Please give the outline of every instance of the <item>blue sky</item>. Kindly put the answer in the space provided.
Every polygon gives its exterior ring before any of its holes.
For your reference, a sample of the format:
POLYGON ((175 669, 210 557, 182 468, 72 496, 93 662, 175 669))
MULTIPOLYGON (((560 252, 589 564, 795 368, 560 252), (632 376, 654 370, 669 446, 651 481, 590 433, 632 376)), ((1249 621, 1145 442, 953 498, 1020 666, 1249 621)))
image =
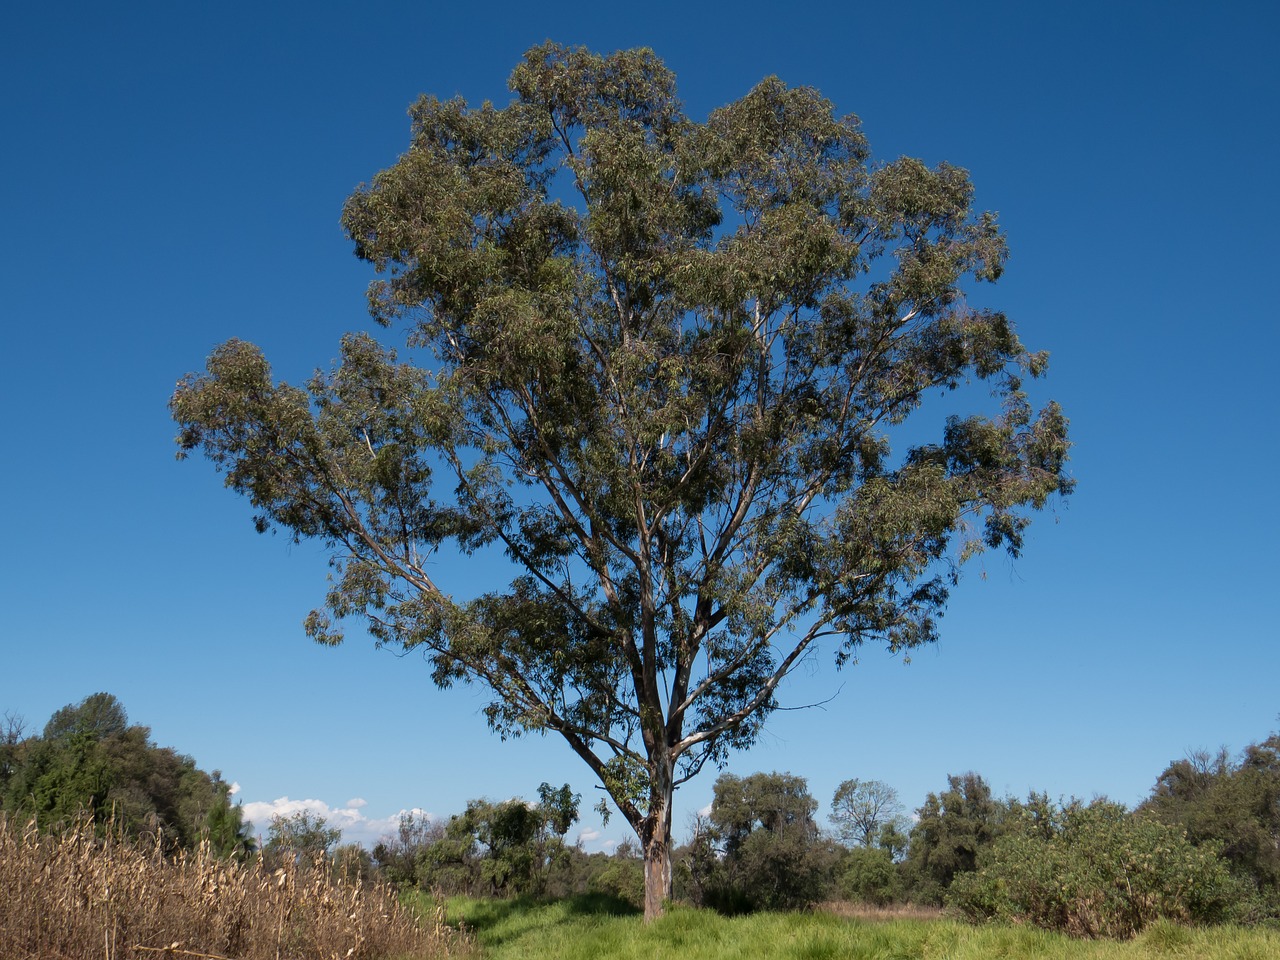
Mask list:
MULTIPOLYGON (((56 708, 104 689, 156 737, 241 785, 239 796, 258 815, 305 801, 368 841, 405 808, 454 813, 471 797, 533 796, 540 781, 574 783, 588 809, 599 797, 583 765, 555 739, 498 740, 486 731, 478 692, 434 690, 422 659, 375 650, 355 633, 336 651, 306 641, 300 621, 325 590, 322 549, 252 532, 249 509, 202 460, 177 464, 166 402, 177 380, 232 335, 260 343, 281 377, 297 381, 336 356, 341 333, 370 326, 362 308, 370 270, 354 259, 337 223, 342 200, 407 146, 407 106, 421 92, 506 101, 505 79, 525 48, 548 38, 603 51, 648 44, 675 70, 688 112, 699 119, 770 74, 819 88, 841 111, 859 114, 876 157, 916 156, 969 168, 982 206, 999 211, 1013 253, 1003 279, 974 298, 1009 312, 1027 345, 1053 354, 1039 398, 1058 398, 1072 422, 1075 497, 1037 519, 1020 561, 987 555, 953 593, 940 642, 904 664, 874 650, 839 674, 826 651, 793 679, 789 703, 837 698, 818 709, 775 714, 757 748, 733 758, 730 771, 787 770, 804 776, 823 805, 843 778, 884 779, 914 808, 951 773, 978 770, 1000 791, 1142 799, 1165 764, 1193 748, 1242 747, 1280 725, 1280 667, 1274 579, 1277 520, 1277 183, 1280 8, 1265 3, 951 3, 725 4, 186 4, 15 5, 0 28, 0 290, 6 539, 0 610, 0 706, 39 728, 56 708)), ((676 822, 711 799, 712 771, 680 791, 676 822)), ((586 813, 582 827, 589 849, 626 834, 586 813)))

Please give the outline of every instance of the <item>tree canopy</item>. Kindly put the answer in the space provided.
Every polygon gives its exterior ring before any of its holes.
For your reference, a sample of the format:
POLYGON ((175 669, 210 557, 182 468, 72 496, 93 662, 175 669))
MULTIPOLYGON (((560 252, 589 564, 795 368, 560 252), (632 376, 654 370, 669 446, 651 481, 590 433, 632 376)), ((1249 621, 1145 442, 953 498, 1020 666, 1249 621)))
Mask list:
POLYGON ((263 850, 273 861, 286 859, 306 864, 328 856, 341 839, 341 829, 328 826, 327 818, 306 809, 289 814, 276 814, 271 817, 268 827, 268 838, 263 850))
POLYGON ((856 117, 840 117, 817 91, 768 78, 700 123, 684 115, 671 72, 648 49, 604 55, 548 44, 531 49, 512 74, 506 107, 423 96, 413 107, 408 151, 347 200, 342 221, 358 255, 382 275, 368 290, 372 318, 403 331, 407 359, 369 333, 346 336, 338 365, 301 388, 276 382, 260 349, 235 339, 215 349, 204 372, 183 378, 171 400, 181 452, 202 451, 255 506, 257 524, 328 544, 336 574, 323 606, 306 618, 307 633, 324 643, 342 640, 342 621, 360 617, 378 643, 427 650, 437 685, 476 681, 493 691, 486 718, 502 735, 554 731, 586 762, 637 834, 645 851, 648 916, 670 895, 671 804, 674 787, 756 738, 787 674, 826 637, 839 664, 871 641, 901 652, 936 639, 938 617, 963 560, 988 547, 1019 552, 1030 513, 1069 490, 1067 422, 1056 403, 1034 412, 1023 382, 1045 371, 1046 355, 1026 350, 1004 313, 971 305, 964 283, 998 279, 1007 249, 994 214, 976 212, 966 171, 907 158, 874 165, 856 117), (511 576, 465 598, 440 583, 432 559, 444 548, 504 556, 511 576), (993 397, 931 435, 910 421, 927 396, 976 381, 993 397))
POLYGON ((806 779, 788 773, 758 773, 742 778, 723 773, 715 783, 710 822, 721 853, 716 869, 724 889, 710 900, 724 910, 801 907, 819 900, 831 850, 819 842, 819 829, 813 817, 818 805, 809 792, 806 779))
POLYGON ((1009 801, 995 798, 987 781, 973 771, 960 775, 948 775, 948 790, 938 793, 929 793, 916 814, 916 822, 910 834, 908 867, 913 876, 917 895, 924 901, 939 901, 956 876, 977 870, 980 854, 1000 836, 1011 809, 1009 801))
POLYGON ((65 824, 81 816, 91 816, 101 826, 110 819, 128 834, 159 837, 167 849, 191 848, 207 837, 214 854, 243 856, 253 849, 240 806, 230 801, 231 788, 216 770, 210 774, 198 768, 193 758, 153 744, 149 727, 130 724, 123 704, 112 694, 100 692, 58 709, 44 727, 42 736, 23 737, 21 725, 12 721, 0 747, 0 812, 34 820, 41 829, 65 824))
POLYGON ((1151 795, 1141 807, 1163 822, 1183 828, 1193 844, 1220 844, 1221 854, 1236 874, 1255 886, 1263 908, 1275 916, 1280 915, 1280 734, 1273 734, 1260 742, 1248 745, 1238 759, 1233 760, 1225 749, 1215 754, 1199 751, 1171 763, 1159 776, 1151 795))
POLYGON ((890 837, 897 836, 906 823, 896 789, 880 780, 860 780, 856 778, 844 781, 838 786, 833 796, 831 819, 842 841, 866 847, 874 847, 887 827, 890 837))

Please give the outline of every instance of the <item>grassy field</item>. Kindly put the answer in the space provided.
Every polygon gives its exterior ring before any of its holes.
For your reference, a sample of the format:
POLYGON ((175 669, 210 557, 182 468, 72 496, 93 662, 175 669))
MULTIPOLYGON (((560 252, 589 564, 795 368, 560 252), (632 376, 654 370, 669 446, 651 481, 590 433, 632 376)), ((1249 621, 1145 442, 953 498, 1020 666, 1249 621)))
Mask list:
POLYGON ((983 960, 991 958, 1037 958, 1071 960, 1147 960, 1153 958, 1204 958, 1208 960, 1273 960, 1280 957, 1280 931, 1225 927, 1191 930, 1168 924, 1158 924, 1129 942, 1079 941, 1027 928, 975 927, 947 919, 856 919, 830 912, 755 915, 728 919, 711 912, 678 907, 651 926, 615 901, 597 897, 581 897, 559 902, 450 900, 449 921, 464 924, 474 935, 483 960, 558 958, 589 960, 605 957, 621 960, 736 960, 740 958, 795 958, 801 960, 983 960))

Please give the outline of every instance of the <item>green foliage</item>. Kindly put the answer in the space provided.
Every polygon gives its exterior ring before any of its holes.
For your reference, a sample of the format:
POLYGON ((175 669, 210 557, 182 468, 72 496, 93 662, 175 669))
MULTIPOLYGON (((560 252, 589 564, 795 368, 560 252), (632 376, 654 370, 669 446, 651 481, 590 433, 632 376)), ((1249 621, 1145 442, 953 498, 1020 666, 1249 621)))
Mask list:
POLYGON ((564 869, 572 858, 563 837, 578 818, 579 797, 567 784, 555 789, 545 782, 538 787, 540 802, 532 805, 518 798, 496 803, 481 799, 469 801, 465 811, 442 825, 434 825, 424 818, 402 817, 397 837, 384 840, 374 851, 375 860, 386 869, 388 879, 402 884, 410 879, 423 888, 439 888, 450 893, 501 896, 544 893, 553 876, 559 875, 562 885, 564 869))
POLYGON ((326 859, 341 837, 341 829, 328 827, 327 818, 305 810, 286 815, 273 815, 268 826, 268 839, 262 851, 271 863, 288 859, 308 863, 326 859))
POLYGON ((633 845, 624 842, 620 844, 608 861, 608 865, 590 880, 589 889, 593 892, 604 894, 639 909, 644 907, 645 881, 643 865, 639 849, 633 845))
MULTIPOLYGON (((871 641, 901 652, 932 641, 959 564, 984 548, 1019 552, 1031 513, 1069 491, 1067 421, 1055 403, 1035 412, 1022 384, 1044 372, 1045 355, 1026 350, 1002 312, 972 306, 967 287, 1000 276, 1007 251, 994 215, 976 211, 966 171, 907 158, 875 165, 856 117, 840 117, 817 91, 768 78, 700 123, 683 114, 672 73, 647 49, 602 56, 549 43, 530 50, 512 74, 508 106, 423 97, 413 106, 411 142, 399 160, 348 199, 342 221, 358 255, 381 275, 369 288, 370 315, 382 326, 400 325, 419 367, 364 333, 344 338, 339 365, 301 388, 279 383, 254 345, 228 341, 171 398, 181 455, 201 450, 256 509, 255 523, 330 547, 334 584, 305 627, 319 642, 340 642, 344 619, 363 619, 376 642, 426 651, 436 683, 477 682, 492 693, 485 716, 502 735, 554 730, 592 768, 664 877, 675 786, 757 738, 783 680, 822 636, 835 636, 838 664, 871 641), (497 551, 516 568, 511 581, 460 599, 434 581, 436 552, 497 551), (907 421, 929 395, 979 384, 977 412, 949 418, 931 437, 907 421)), ((647 898, 655 910, 669 889, 647 898)))
POLYGON ((889 849, 878 847, 860 847, 851 850, 843 857, 839 888, 842 895, 849 900, 879 906, 899 901, 903 892, 902 879, 889 849))
POLYGON ((874 843, 875 847, 888 853, 892 862, 899 863, 905 859, 910 845, 910 834, 905 829, 910 825, 905 817, 898 821, 882 825, 874 843))
POLYGON ((994 798, 986 781, 975 772, 958 775, 948 775, 948 790, 938 794, 930 793, 917 812, 917 821, 911 832, 906 872, 911 884, 913 898, 924 903, 939 903, 956 876, 977 869, 980 853, 992 844, 1000 834, 1009 809, 1008 804, 994 798))
POLYGON ((123 734, 128 727, 127 714, 118 699, 109 694, 100 692, 86 698, 78 704, 70 704, 56 711, 45 726, 43 735, 46 740, 68 738, 77 734, 87 735, 93 739, 99 740, 123 734))
POLYGON ((1102 799, 1086 806, 1075 801, 1059 809, 1040 800, 1010 818, 1001 837, 983 853, 981 870, 956 877, 948 892, 947 903, 971 919, 1026 923, 1080 937, 1130 938, 1161 918, 1181 923, 1212 924, 1231 919, 1245 893, 1210 846, 1194 847, 1181 831, 1102 799))
POLYGON ((7 794, 10 780, 25 765, 27 748, 24 736, 26 726, 25 721, 20 715, 12 712, 6 712, 0 725, 0 807, 2 807, 7 794))
POLYGON ((770 773, 758 773, 742 778, 729 774, 722 774, 715 783, 711 819, 728 853, 732 854, 753 833, 762 831, 775 835, 794 832, 810 840, 818 834, 813 816, 818 806, 810 794, 805 779, 791 773, 770 773))
POLYGON ((717 900, 723 885, 721 875, 721 858, 716 846, 716 832, 710 820, 700 812, 692 818, 690 840, 673 850, 673 893, 676 900, 698 907, 710 906, 717 900))
POLYGON ((254 852, 256 844, 250 831, 250 824, 244 820, 242 807, 237 803, 233 804, 230 799, 231 791, 230 785, 223 783, 216 770, 212 778, 218 796, 210 807, 204 823, 204 833, 215 856, 222 857, 231 857, 242 860, 254 852))
POLYGON ((719 849, 719 860, 701 860, 702 868, 710 868, 709 876, 699 877, 704 902, 725 912, 802 907, 822 899, 828 893, 836 852, 820 835, 813 817, 818 805, 809 793, 805 779, 785 773, 757 773, 745 778, 723 773, 716 781, 710 819, 710 837, 719 849))
POLYGON ((1201 752, 1170 764, 1159 777, 1150 797, 1142 806, 1157 819, 1185 830, 1192 843, 1217 845, 1235 874, 1253 886, 1265 912, 1280 918, 1280 735, 1273 735, 1262 742, 1249 745, 1237 761, 1232 761, 1225 750, 1213 756, 1201 752))
POLYGON ((866 847, 876 846, 883 839, 892 844, 897 842, 897 834, 906 824, 896 790, 882 781, 850 779, 843 782, 838 786, 833 797, 831 819, 836 826, 838 835, 842 841, 866 847))
POLYGON ((265 854, 307 861, 324 859, 342 837, 342 831, 336 827, 329 827, 329 820, 309 810, 298 810, 297 814, 275 814, 266 830, 266 845, 261 849, 265 854))
POLYGON ((399 888, 414 885, 418 880, 419 861, 424 858, 431 845, 445 839, 445 828, 443 824, 430 818, 425 812, 403 812, 399 819, 396 834, 379 839, 372 852, 372 860, 387 882, 399 888))
POLYGON ((20 729, 11 724, 0 749, 0 808, 20 818, 34 818, 42 829, 71 822, 83 813, 91 815, 100 825, 110 820, 131 836, 160 836, 167 847, 191 849, 206 833, 219 853, 244 854, 251 848, 238 807, 229 803, 229 789, 216 771, 211 775, 197 768, 194 759, 151 743, 149 727, 129 724, 124 706, 111 694, 98 693, 57 710, 44 727, 43 736, 23 738, 20 729))

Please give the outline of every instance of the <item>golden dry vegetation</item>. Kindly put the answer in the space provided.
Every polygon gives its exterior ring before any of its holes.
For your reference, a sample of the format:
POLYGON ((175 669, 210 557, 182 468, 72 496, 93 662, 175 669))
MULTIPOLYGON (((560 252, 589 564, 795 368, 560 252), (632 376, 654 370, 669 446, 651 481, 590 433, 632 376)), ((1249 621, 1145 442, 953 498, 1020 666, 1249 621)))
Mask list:
POLYGON ((155 960, 160 957, 235 960, 286 960, 290 958, 360 960, 440 958, 472 952, 445 924, 442 906, 422 921, 400 904, 389 887, 335 879, 328 869, 287 865, 273 871, 265 868, 260 859, 243 864, 213 857, 207 848, 167 857, 156 843, 137 843, 83 821, 52 835, 39 834, 32 823, 21 824, 0 815, 0 956, 9 960, 155 960))

